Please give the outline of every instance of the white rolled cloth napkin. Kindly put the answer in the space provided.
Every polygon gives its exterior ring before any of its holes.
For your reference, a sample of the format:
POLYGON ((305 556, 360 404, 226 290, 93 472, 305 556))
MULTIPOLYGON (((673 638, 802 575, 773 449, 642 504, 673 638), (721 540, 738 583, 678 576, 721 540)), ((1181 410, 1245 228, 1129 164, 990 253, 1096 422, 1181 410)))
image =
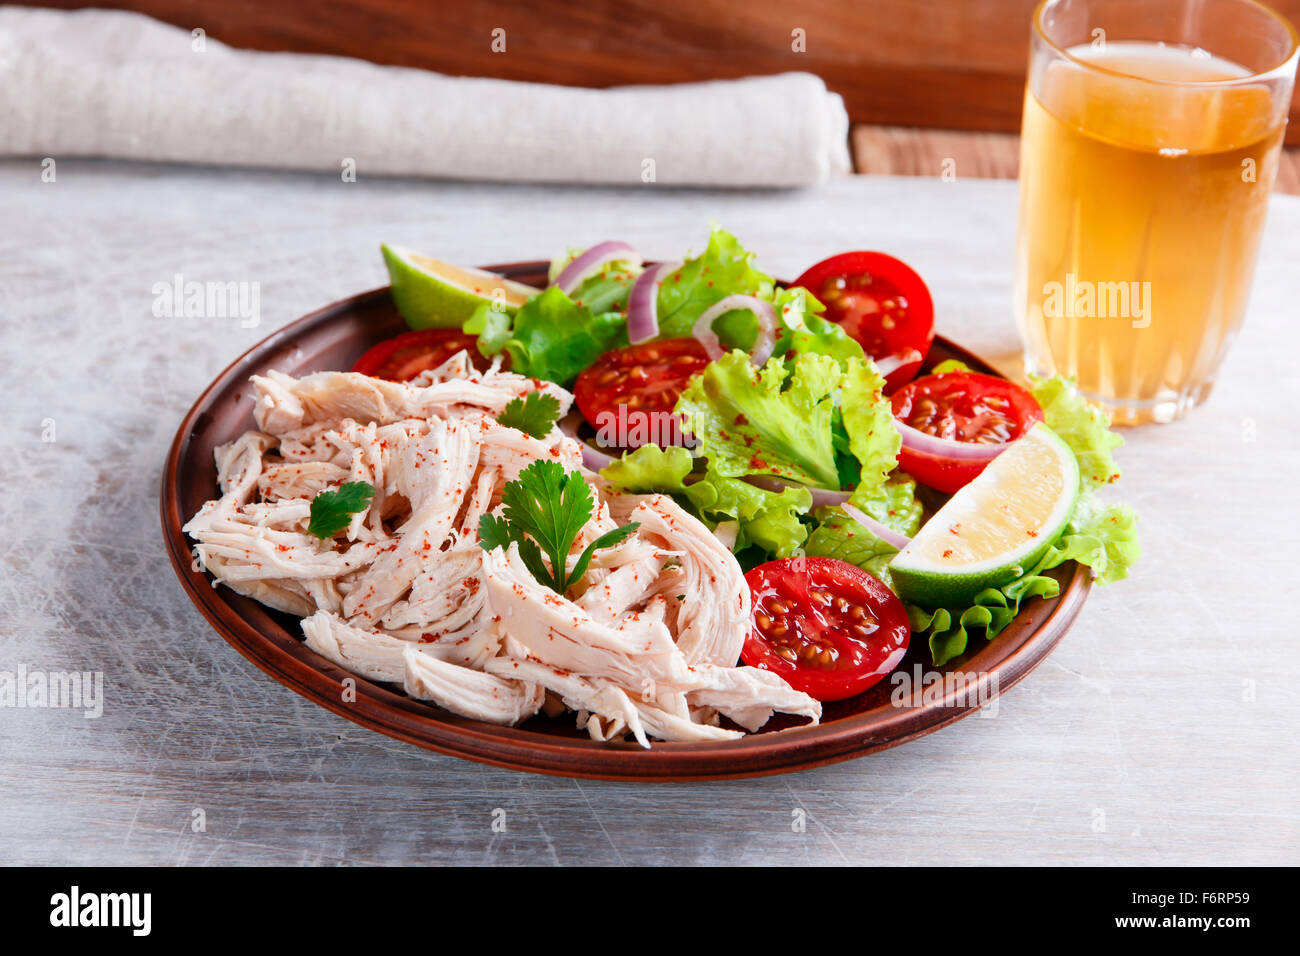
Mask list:
POLYGON ((397 175, 476 180, 746 187, 792 187, 818 184, 849 168, 847 115, 841 99, 812 74, 790 73, 735 80, 598 90, 445 75, 333 56, 244 51, 134 13, 102 10, 59 11, 0 6, 0 154, 26 156, 101 156, 153 161, 340 171, 353 162, 357 176, 397 175))

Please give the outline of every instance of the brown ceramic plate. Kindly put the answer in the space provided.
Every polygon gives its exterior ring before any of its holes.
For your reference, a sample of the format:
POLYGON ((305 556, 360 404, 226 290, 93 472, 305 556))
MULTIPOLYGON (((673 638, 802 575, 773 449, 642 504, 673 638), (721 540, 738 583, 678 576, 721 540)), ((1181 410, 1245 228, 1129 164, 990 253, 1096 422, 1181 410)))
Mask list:
MULTIPOLYGON (((958 694, 954 687, 922 706, 896 706, 889 700, 893 687, 886 680, 856 698, 827 705, 821 725, 803 728, 798 720, 777 716, 763 732, 724 743, 656 743, 647 751, 634 744, 599 744, 576 731, 572 714, 552 719, 539 716, 513 728, 466 719, 405 696, 399 688, 356 678, 355 701, 346 701, 342 681, 352 675, 303 646, 297 620, 219 586, 193 567, 190 544, 180 528, 216 491, 213 449, 252 427, 250 375, 274 368, 295 375, 327 369, 348 369, 369 346, 406 328, 384 287, 336 303, 287 325, 242 355, 206 389, 180 425, 166 461, 161 492, 162 529, 171 561, 189 597, 223 638, 276 680, 330 710, 368 728, 432 750, 508 768, 576 777, 633 780, 721 779, 781 773, 840 761, 896 746, 936 730, 978 709, 974 698, 1007 691, 1047 656, 1079 613, 1090 587, 1087 571, 1070 562, 1053 572, 1062 585, 1057 599, 1028 601, 1018 618, 993 641, 973 640, 971 651, 938 670, 979 675, 983 694, 958 694)), ((977 370, 997 374, 985 362, 939 336, 930 352, 929 364, 956 357, 977 370)), ((546 263, 530 262, 488 268, 525 283, 544 285, 546 263)), ((911 675, 917 665, 932 674, 924 641, 915 641, 901 667, 911 675)))

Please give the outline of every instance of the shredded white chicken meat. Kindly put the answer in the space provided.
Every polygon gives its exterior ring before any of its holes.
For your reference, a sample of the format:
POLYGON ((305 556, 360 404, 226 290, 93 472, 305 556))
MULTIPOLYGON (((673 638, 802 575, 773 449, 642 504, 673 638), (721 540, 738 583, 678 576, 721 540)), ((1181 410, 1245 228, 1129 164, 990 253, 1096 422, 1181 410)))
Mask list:
POLYGON ((322 372, 296 379, 277 371, 253 377, 255 429, 215 451, 220 497, 205 503, 186 525, 198 559, 218 582, 280 611, 301 616, 306 645, 327 660, 365 679, 399 685, 407 694, 467 718, 509 725, 567 706, 592 738, 681 741, 730 740, 761 728, 776 711, 820 720, 821 705, 771 672, 737 665, 751 614, 749 591, 734 556, 714 533, 666 496, 617 495, 583 467, 580 445, 556 427, 542 440, 495 421, 507 403, 532 391, 545 390, 567 413, 573 397, 563 389, 493 368, 479 373, 463 352, 408 383, 387 382, 354 373, 322 372), (570 568, 586 545, 613 528, 637 521, 639 529, 614 547, 598 551, 581 579, 563 597, 532 577, 515 546, 486 552, 479 544, 478 519, 499 510, 504 487, 535 459, 553 459, 591 482, 597 507, 573 545, 570 568), (314 497, 356 480, 374 486, 374 497, 333 540, 321 540, 307 532, 314 497))

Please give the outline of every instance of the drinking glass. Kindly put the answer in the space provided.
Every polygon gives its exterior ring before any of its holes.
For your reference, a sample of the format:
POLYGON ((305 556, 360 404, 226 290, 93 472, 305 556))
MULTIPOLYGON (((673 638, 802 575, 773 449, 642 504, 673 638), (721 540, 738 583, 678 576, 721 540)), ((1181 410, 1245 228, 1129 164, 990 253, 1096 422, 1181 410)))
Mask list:
POLYGON ((1072 375, 1086 396, 1104 405, 1119 424, 1172 421, 1206 399, 1245 311, 1290 105, 1298 54, 1296 31, 1285 19, 1253 0, 1045 0, 1034 13, 1022 132, 1015 304, 1028 373, 1072 375))

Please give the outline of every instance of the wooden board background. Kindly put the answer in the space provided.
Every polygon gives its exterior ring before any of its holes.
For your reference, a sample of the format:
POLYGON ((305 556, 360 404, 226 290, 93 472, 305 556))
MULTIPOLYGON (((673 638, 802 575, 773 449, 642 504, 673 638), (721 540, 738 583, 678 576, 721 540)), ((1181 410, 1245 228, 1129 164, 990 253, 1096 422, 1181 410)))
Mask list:
MULTIPOLYGON (((800 70, 815 72, 843 97, 853 123, 1010 132, 1018 129, 1033 0, 799 0, 693 0, 689 3, 652 0, 597 0, 578 4, 553 0, 474 0, 432 3, 409 0, 325 0, 310 5, 242 0, 103 0, 98 6, 136 10, 185 28, 201 27, 214 38, 238 47, 336 54, 448 73, 597 87, 635 83, 664 83, 800 70), (492 51, 493 30, 505 29, 505 52, 492 51), (794 30, 804 30, 805 52, 792 50, 794 30)), ((1273 6, 1296 23, 1300 21, 1300 0, 1274 0, 1273 6)), ((1300 142, 1300 123, 1291 122, 1291 142, 1300 142)), ((55 0, 49 6, 73 8, 84 4, 55 0)))

